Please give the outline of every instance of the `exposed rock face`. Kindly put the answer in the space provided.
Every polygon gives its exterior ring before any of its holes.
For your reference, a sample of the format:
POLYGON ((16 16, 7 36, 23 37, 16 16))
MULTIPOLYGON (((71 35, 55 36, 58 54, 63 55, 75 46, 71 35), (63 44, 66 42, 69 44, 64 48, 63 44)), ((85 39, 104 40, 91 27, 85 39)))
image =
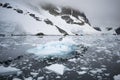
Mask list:
POLYGON ((109 31, 113 29, 110 27, 105 28, 109 31))
POLYGON ((35 14, 28 14, 32 17, 35 17, 35 14))
POLYGON ((8 7, 9 5, 9 3, 6 3, 2 6, 4 7, 8 7))
POLYGON ((10 9, 13 7, 11 6, 6 7, 9 9, 10 9))
POLYGON ((4 4, 0 3, 0 7, 1 6, 4 4))
POLYGON ((115 31, 117 35, 120 35, 120 27, 115 30, 115 31))
POLYGON ((50 19, 45 19, 44 21, 46 24, 53 25, 52 21, 48 20, 50 19))
POLYGON ((77 10, 70 8, 63 7, 62 10, 61 14, 63 15, 68 14, 66 15, 71 15, 79 20, 80 20, 79 17, 81 16, 85 22, 89 24, 90 25, 89 21, 83 12, 81 12, 78 10, 77 10))
POLYGON ((68 35, 68 33, 62 29, 57 26, 56 27, 59 31, 60 32, 65 35, 68 35))
POLYGON ((35 14, 31 13, 29 15, 38 21, 41 21, 39 17, 36 17, 35 14))
POLYGON ((96 29, 98 31, 103 31, 98 27, 94 27, 94 29, 96 29))
POLYGON ((84 25, 84 22, 83 21, 77 22, 73 22, 75 21, 71 18, 69 17, 71 16, 62 16, 60 17, 66 21, 66 23, 71 24, 84 25))
MULTIPOLYGON (((42 6, 43 10, 44 9, 48 11, 49 11, 49 13, 55 16, 62 16, 60 17, 66 21, 66 22, 72 24, 70 23, 74 24, 73 20, 70 18, 70 15, 74 17, 79 20, 80 20, 79 17, 82 17, 84 21, 85 22, 89 24, 90 25, 89 21, 83 12, 81 12, 78 10, 76 10, 72 8, 67 7, 63 7, 60 9, 59 9, 55 6, 51 4, 47 4, 49 5, 44 6, 46 5, 42 6)), ((80 25, 84 25, 83 24, 82 20, 81 23, 77 23, 80 25)), ((75 22, 75 24, 76 24, 76 23, 75 22)))
POLYGON ((37 33, 36 36, 44 36, 44 33, 37 33))
POLYGON ((61 14, 64 15, 64 14, 71 15, 78 19, 79 19, 79 16, 82 16, 84 19, 86 23, 90 23, 89 22, 87 18, 84 13, 79 11, 80 10, 77 10, 70 8, 63 7, 62 10, 61 14))
POLYGON ((60 17, 66 21, 66 23, 73 24, 73 20, 68 16, 62 16, 60 17))
POLYGON ((14 9, 15 11, 22 14, 24 12, 22 10, 18 9, 14 9))
POLYGON ((56 11, 58 10, 54 5, 50 4, 46 5, 48 6, 44 5, 43 4, 42 8, 48 11, 49 11, 50 15, 51 14, 56 16, 61 14, 60 13, 56 11))

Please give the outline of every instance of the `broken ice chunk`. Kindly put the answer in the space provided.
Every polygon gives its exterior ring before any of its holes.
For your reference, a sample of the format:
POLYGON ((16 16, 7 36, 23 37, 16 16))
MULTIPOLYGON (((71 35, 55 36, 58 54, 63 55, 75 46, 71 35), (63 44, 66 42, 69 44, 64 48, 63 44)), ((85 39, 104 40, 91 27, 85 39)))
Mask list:
POLYGON ((69 59, 68 61, 76 63, 76 59, 74 57, 73 59, 69 59))
POLYGON ((20 70, 14 67, 9 67, 11 66, 8 67, 0 66, 0 75, 5 75, 14 74, 18 74, 16 73, 20 72, 20 70))
POLYGON ((35 77, 40 73, 31 72, 30 74, 34 77, 35 77))
POLYGON ((116 75, 114 76, 114 80, 120 80, 120 74, 118 75, 116 75))
POLYGON ((52 64, 54 65, 47 66, 46 69, 47 69, 61 75, 63 75, 64 72, 66 67, 64 65, 60 64, 52 64))
POLYGON ((44 79, 43 75, 42 77, 38 77, 37 80, 43 80, 44 79))
POLYGON ((85 71, 78 71, 78 74, 81 75, 85 74, 87 72, 85 71))

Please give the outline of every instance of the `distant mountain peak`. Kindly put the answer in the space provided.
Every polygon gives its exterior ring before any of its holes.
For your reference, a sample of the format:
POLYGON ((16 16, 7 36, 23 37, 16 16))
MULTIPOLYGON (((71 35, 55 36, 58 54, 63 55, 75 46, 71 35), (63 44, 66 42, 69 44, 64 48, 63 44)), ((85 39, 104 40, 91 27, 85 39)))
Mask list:
MULTIPOLYGON (((89 21, 83 12, 79 12, 81 11, 68 7, 66 7, 56 6, 51 4, 41 5, 39 11, 40 9, 41 13, 38 13, 38 12, 28 8, 29 7, 24 6, 21 4, 20 3, 18 8, 17 6, 17 8, 11 5, 12 4, 8 2, 6 3, 1 3, 0 1, 0 8, 3 13, 4 14, 0 15, 1 19, 0 22, 1 24, 4 20, 5 24, 1 26, 0 27, 2 32, 6 32, 2 28, 8 23, 6 22, 10 21, 12 26, 12 24, 14 25, 15 23, 21 25, 21 30, 25 30, 23 31, 17 31, 18 34, 18 32, 22 33, 23 32, 27 34, 32 34, 43 33, 45 35, 73 35, 86 34, 97 33, 97 31, 92 27, 90 25, 89 21), (8 15, 8 13, 11 14, 13 15, 8 15), (3 18, 6 17, 6 19, 3 18), (16 12, 18 13, 15 13, 16 12)), ((12 34, 17 32, 13 30, 13 32, 9 32, 12 34)), ((7 29, 9 27, 8 25, 7 29)), ((17 27, 16 25, 15 27, 17 27)))

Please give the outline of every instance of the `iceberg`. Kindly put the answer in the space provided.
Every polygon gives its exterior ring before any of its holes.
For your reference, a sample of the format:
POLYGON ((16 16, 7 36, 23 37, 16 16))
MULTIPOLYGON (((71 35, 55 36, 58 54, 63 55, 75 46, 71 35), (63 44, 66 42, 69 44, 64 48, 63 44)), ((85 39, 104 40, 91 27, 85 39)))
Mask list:
POLYGON ((28 53, 32 53, 39 56, 61 56, 74 52, 76 49, 76 43, 70 38, 65 38, 61 41, 55 41, 49 42, 45 44, 38 45, 37 47, 27 50, 28 53))

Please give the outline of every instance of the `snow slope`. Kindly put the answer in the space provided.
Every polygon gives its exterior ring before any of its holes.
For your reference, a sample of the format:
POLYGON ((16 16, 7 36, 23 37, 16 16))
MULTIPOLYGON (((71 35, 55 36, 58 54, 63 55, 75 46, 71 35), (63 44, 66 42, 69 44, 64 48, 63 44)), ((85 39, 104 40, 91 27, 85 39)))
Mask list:
POLYGON ((91 27, 89 22, 84 13, 74 9, 67 7, 55 6, 50 4, 42 5, 39 6, 39 9, 35 10, 34 8, 28 7, 30 6, 26 4, 26 5, 24 4, 9 0, 1 0, 0 3, 1 3, 0 10, 0 23, 3 25, 0 25, 1 31, 1 33, 14 34, 33 34, 42 33, 48 35, 71 35, 88 34, 95 34, 100 32, 96 31, 93 27, 91 27), (9 25, 14 26, 9 28, 9 25), (5 4, 5 3, 9 3, 10 4, 5 4), (7 30, 7 31, 4 30, 8 29, 7 30))

